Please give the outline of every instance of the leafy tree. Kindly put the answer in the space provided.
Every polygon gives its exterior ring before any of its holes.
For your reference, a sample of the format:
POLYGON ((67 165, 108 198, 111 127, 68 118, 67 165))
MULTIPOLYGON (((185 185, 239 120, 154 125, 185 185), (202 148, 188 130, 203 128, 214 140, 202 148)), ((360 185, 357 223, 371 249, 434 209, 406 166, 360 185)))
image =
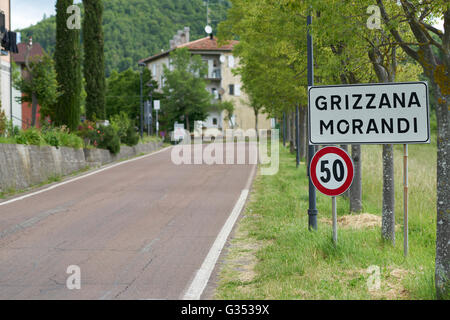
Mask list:
MULTIPOLYGON (((219 112, 225 111, 225 116, 224 120, 227 121, 231 121, 234 114, 235 107, 232 101, 220 101, 213 106, 216 107, 219 112)), ((233 127, 234 126, 234 122, 230 125, 233 127)))
POLYGON ((92 120, 94 113, 98 119, 105 119, 105 73, 104 50, 103 30, 102 26, 103 4, 102 0, 83 0, 84 10, 85 8, 83 23, 84 64, 83 67, 86 84, 85 88, 87 95, 85 105, 87 119, 92 120))
POLYGON ((164 112, 163 114, 170 125, 177 121, 184 121, 188 131, 193 127, 194 121, 201 121, 205 120, 212 106, 211 102, 212 96, 206 89, 206 84, 204 78, 207 73, 207 66, 204 64, 199 55, 192 55, 187 48, 178 49, 171 53, 170 57, 173 70, 164 65, 165 84, 163 88, 164 98, 164 112))
MULTIPOLYGON (((129 69, 120 73, 113 71, 111 75, 107 80, 106 103, 106 115, 108 119, 123 112, 127 114, 134 124, 139 119, 140 115, 140 72, 129 69)), ((152 79, 150 71, 146 68, 143 71, 143 98, 147 100, 151 92, 154 100, 161 99, 162 95, 159 93, 154 91, 157 87, 157 82, 152 79), (152 87, 148 86, 150 83, 152 87)))
MULTIPOLYGON (((18 90, 22 92, 22 96, 17 98, 18 103, 27 102, 32 103, 32 119, 31 126, 36 126, 37 105, 39 104, 41 108, 40 113, 43 118, 48 116, 53 120, 55 117, 55 102, 58 98, 60 94, 56 78, 56 74, 54 66, 54 62, 50 56, 45 54, 41 57, 36 56, 28 62, 27 58, 26 76, 22 77, 19 71, 13 72, 14 83, 14 87, 18 90)), ((17 71, 17 67, 14 67, 17 71)))
POLYGON ((449 176, 450 132, 449 128, 450 116, 450 5, 447 0, 424 1, 412 0, 400 0, 398 13, 389 12, 388 1, 376 0, 377 4, 380 8, 383 20, 388 30, 405 53, 420 64, 430 81, 438 102, 436 107, 437 129, 437 233, 436 245, 435 284, 438 298, 446 299, 450 298, 450 252, 449 248, 450 238, 450 181, 449 176), (436 17, 443 17, 444 23, 444 32, 432 26, 436 17), (413 34, 413 42, 405 37, 405 30, 413 34))
POLYGON ((56 5, 56 42, 54 59, 58 82, 62 93, 58 98, 55 113, 54 121, 56 125, 67 125, 70 130, 75 131, 80 121, 81 72, 81 53, 79 39, 79 30, 67 28, 67 21, 70 15, 66 11, 69 6, 73 5, 73 0, 57 0, 56 5))

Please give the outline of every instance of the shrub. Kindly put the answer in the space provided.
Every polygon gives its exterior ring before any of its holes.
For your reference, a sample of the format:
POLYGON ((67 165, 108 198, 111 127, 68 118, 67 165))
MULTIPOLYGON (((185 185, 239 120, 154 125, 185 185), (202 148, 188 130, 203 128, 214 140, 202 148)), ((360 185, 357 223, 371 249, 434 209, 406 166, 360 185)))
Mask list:
POLYGON ((106 149, 108 149, 111 153, 116 154, 120 152, 120 139, 117 133, 112 126, 100 126, 96 131, 92 131, 89 135, 89 138, 95 147, 106 149))
POLYGON ((79 149, 79 148, 83 148, 83 140, 78 136, 76 134, 70 133, 67 127, 63 126, 58 128, 50 127, 44 128, 41 134, 43 139, 48 145, 53 146, 57 148, 61 146, 79 149))
POLYGON ((29 145, 35 145, 39 146, 45 143, 42 138, 39 131, 35 128, 30 128, 23 132, 26 137, 27 141, 29 145))
POLYGON ((57 148, 61 145, 61 141, 60 141, 58 132, 57 132, 54 130, 49 130, 44 132, 43 132, 42 136, 45 141, 48 145, 53 146, 57 148))
POLYGON ((134 146, 138 144, 139 140, 139 136, 134 127, 133 126, 129 126, 126 132, 126 134, 122 141, 124 143, 129 146, 134 146))
POLYGON ((21 131, 19 127, 13 125, 12 121, 9 121, 8 126, 8 136, 10 137, 14 137, 20 134, 21 131))
POLYGON ((84 144, 82 139, 78 136, 75 134, 64 132, 60 132, 58 137, 62 146, 78 149, 83 148, 84 144))
POLYGON ((45 142, 41 136, 39 131, 35 128, 30 128, 26 130, 19 132, 19 133, 16 137, 16 143, 21 144, 31 145, 35 145, 39 146, 43 144, 45 142))
POLYGON ((110 120, 111 126, 117 132, 119 137, 121 141, 125 143, 125 140, 128 134, 128 130, 132 124, 128 116, 125 112, 121 111, 120 114, 113 115, 110 120))
POLYGON ((77 135, 83 139, 89 139, 90 135, 91 135, 92 131, 95 131, 96 123, 88 120, 85 120, 83 123, 78 126, 78 128, 77 135))
POLYGON ((15 136, 15 143, 20 144, 28 145, 26 144, 28 144, 27 139, 25 135, 21 133, 20 133, 16 135, 15 136))
POLYGON ((3 110, 0 110, 0 136, 4 136, 6 133, 8 123, 7 118, 3 110))

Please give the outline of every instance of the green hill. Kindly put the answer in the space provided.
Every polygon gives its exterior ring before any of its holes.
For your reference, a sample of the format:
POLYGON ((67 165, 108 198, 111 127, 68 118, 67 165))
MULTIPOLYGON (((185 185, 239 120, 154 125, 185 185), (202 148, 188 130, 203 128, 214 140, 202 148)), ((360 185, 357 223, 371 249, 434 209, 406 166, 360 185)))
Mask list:
MULTIPOLYGON (((114 70, 123 71, 130 67, 136 68, 138 60, 169 48, 169 41, 179 29, 189 25, 191 32, 191 41, 205 36, 204 28, 206 23, 206 7, 203 0, 104 0, 104 22, 106 72, 107 76, 114 70)), ((34 42, 39 42, 47 52, 53 53, 55 44, 56 17, 52 16, 30 27, 17 31, 21 32, 23 41, 32 35, 34 42)), ((217 23, 225 19, 226 11, 230 6, 227 0, 210 0, 210 16, 214 30, 217 30, 217 23)))

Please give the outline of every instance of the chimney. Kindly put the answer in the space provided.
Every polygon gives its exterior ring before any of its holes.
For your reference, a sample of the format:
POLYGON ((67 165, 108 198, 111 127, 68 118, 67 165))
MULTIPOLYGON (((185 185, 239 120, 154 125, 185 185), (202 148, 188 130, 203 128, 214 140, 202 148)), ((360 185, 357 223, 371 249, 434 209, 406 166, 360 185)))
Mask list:
POLYGON ((176 35, 175 35, 173 39, 174 39, 175 45, 178 46, 182 43, 181 42, 180 36, 176 35))
POLYGON ((186 39, 186 43, 190 42, 190 27, 186 27, 184 28, 184 32, 186 39))
POLYGON ((186 40, 185 35, 183 31, 184 30, 178 30, 177 35, 178 36, 180 40, 180 44, 182 44, 186 43, 186 40))
POLYGON ((178 30, 176 35, 174 35, 173 39, 169 41, 170 47, 172 49, 173 49, 178 46, 189 42, 190 40, 190 28, 185 26, 183 30, 178 30))

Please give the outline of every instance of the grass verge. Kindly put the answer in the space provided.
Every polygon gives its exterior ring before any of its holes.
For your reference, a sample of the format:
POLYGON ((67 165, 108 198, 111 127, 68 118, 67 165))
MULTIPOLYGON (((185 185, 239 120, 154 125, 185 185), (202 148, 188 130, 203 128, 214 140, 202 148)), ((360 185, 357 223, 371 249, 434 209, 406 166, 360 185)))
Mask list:
MULTIPOLYGON (((435 299, 434 276, 436 221, 436 145, 411 145, 409 152, 410 201, 409 232, 410 255, 405 259, 403 255, 402 158, 402 146, 395 147, 396 221, 398 225, 395 246, 382 240, 380 227, 377 223, 355 228, 339 226, 337 248, 332 244, 332 228, 326 221, 331 219, 331 199, 318 193, 319 226, 317 232, 308 232, 308 182, 304 163, 296 170, 295 155, 291 155, 286 148, 280 147, 280 169, 278 174, 273 176, 257 176, 249 201, 234 235, 219 274, 219 283, 214 298, 219 299, 411 299, 435 299), (373 283, 375 274, 373 270, 380 270, 380 287, 369 290, 368 284, 373 283)), ((380 220, 382 200, 382 177, 381 146, 363 146, 363 204, 365 213, 380 220)), ((341 196, 338 200, 338 215, 342 221, 356 217, 347 217, 349 209, 348 200, 341 196)))

